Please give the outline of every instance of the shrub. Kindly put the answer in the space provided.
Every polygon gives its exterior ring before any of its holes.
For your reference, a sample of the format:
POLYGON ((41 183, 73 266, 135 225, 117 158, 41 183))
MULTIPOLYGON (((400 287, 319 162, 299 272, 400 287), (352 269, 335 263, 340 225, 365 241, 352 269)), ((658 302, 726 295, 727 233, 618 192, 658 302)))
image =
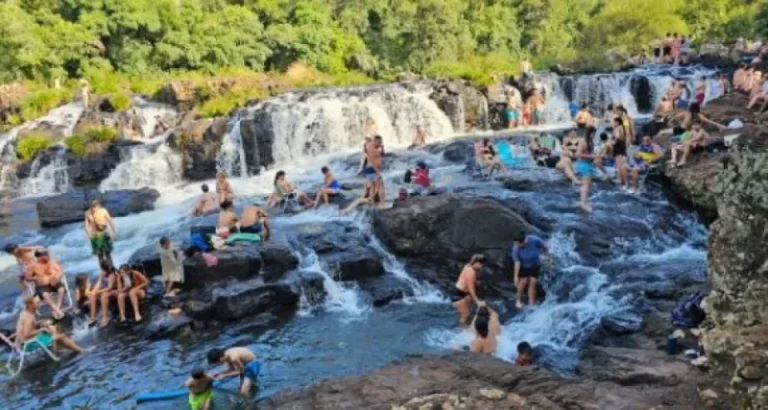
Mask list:
POLYGON ((249 101, 255 99, 264 98, 268 96, 267 90, 260 88, 227 93, 212 98, 206 101, 195 110, 202 118, 213 118, 227 115, 233 110, 244 105, 249 101))
POLYGON ((514 75, 519 72, 519 61, 509 56, 498 54, 487 54, 489 55, 472 56, 462 60, 443 60, 437 61, 431 64, 424 70, 424 74, 431 77, 437 77, 458 78, 468 80, 474 84, 480 86, 485 86, 494 84, 504 77, 514 75))
POLYGON ((71 96, 68 91, 61 89, 40 89, 31 91, 22 99, 20 106, 20 113, 22 118, 28 121, 44 115, 51 110, 66 102, 71 96))
POLYGON ((84 141, 89 142, 108 142, 110 143, 116 141, 118 136, 118 133, 116 129, 109 127, 95 127, 89 129, 84 132, 84 141))
POLYGON ((129 93, 124 92, 113 94, 108 97, 108 98, 112 106, 116 111, 120 112, 128 110, 132 106, 133 102, 132 98, 129 93))
POLYGON ((74 135, 69 137, 64 140, 64 144, 68 147, 69 150, 79 157, 84 157, 86 152, 86 142, 82 135, 74 135))
POLYGON ((14 127, 19 125, 23 122, 21 117, 17 114, 13 114, 9 116, 6 119, 5 123, 9 125, 14 127))
POLYGON ((32 160, 38 153, 49 148, 52 144, 51 140, 47 136, 31 134, 24 137, 19 140, 16 147, 16 150, 20 158, 24 161, 32 160))

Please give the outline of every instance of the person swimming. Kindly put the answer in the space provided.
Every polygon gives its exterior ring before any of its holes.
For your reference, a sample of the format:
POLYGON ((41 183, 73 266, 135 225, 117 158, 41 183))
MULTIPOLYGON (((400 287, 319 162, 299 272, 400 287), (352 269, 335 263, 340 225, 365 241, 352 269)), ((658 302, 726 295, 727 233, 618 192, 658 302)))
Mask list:
POLYGON ((476 332, 476 339, 471 343, 470 351, 474 353, 487 354, 491 355, 495 353, 497 348, 497 340, 496 335, 490 328, 491 317, 489 309, 485 306, 478 307, 474 321, 474 329, 476 332))

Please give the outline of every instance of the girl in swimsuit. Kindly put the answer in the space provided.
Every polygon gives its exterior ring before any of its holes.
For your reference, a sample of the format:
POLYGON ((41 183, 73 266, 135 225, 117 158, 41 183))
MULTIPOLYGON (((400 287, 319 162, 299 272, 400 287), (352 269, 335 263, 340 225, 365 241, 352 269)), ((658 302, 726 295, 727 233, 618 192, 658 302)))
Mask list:
POLYGON ((613 133, 614 137, 613 152, 617 173, 622 186, 627 186, 629 182, 628 180, 627 163, 627 151, 625 130, 622 121, 618 116, 614 120, 613 133))
POLYGON ((505 176, 507 173, 506 169, 501 162, 497 154, 493 145, 489 139, 484 139, 482 143, 482 152, 484 164, 489 168, 488 176, 490 177, 495 169, 499 169, 505 176))
POLYGON ((324 176, 324 183, 318 192, 318 194, 314 206, 316 209, 319 205, 321 200, 327 205, 332 197, 338 194, 341 188, 340 183, 335 178, 327 166, 323 166, 321 170, 324 176))
POLYGON ((141 273, 132 269, 127 265, 121 265, 119 275, 117 279, 118 309, 120 316, 120 323, 126 322, 125 306, 126 298, 130 300, 134 312, 135 322, 138 323, 143 319, 140 313, 140 306, 139 301, 146 297, 146 293, 145 289, 150 283, 148 279, 141 273))
POLYGON ((81 312, 85 312, 88 308, 90 303, 90 295, 93 291, 93 287, 87 274, 78 274, 75 279, 76 289, 75 302, 81 312))
POLYGON ((90 315, 89 326, 93 325, 96 321, 97 298, 101 305, 101 311, 102 315, 101 326, 105 326, 110 322, 109 311, 109 303, 111 298, 116 297, 116 270, 109 262, 105 261, 101 263, 101 271, 99 279, 88 295, 88 303, 90 307, 90 315))
POLYGON ((702 77, 701 76, 700 80, 697 85, 695 99, 699 106, 703 105, 705 99, 707 86, 706 85, 706 78, 702 77))
POLYGON ((459 314, 460 323, 465 325, 468 321, 470 316, 470 307, 469 302, 472 301, 479 305, 482 301, 478 297, 476 293, 477 275, 478 270, 482 269, 485 263, 485 256, 481 254, 477 254, 472 256, 468 264, 464 266, 455 285, 454 295, 452 298, 453 304, 459 314))
POLYGON ((269 199, 268 202, 268 207, 274 207, 282 201, 289 195, 293 195, 297 197, 299 202, 304 204, 307 208, 312 206, 312 200, 303 192, 296 189, 291 182, 287 180, 285 171, 281 170, 276 173, 274 184, 275 191, 269 199))

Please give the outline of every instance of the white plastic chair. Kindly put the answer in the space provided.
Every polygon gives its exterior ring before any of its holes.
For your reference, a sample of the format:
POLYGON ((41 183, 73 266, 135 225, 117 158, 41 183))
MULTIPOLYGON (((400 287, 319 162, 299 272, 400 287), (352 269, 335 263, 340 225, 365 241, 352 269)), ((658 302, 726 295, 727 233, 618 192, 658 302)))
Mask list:
POLYGON ((12 376, 19 374, 23 367, 26 358, 29 354, 33 354, 41 351, 46 353, 53 361, 59 362, 60 358, 53 353, 49 348, 54 342, 51 335, 50 343, 44 343, 35 338, 29 340, 25 342, 19 347, 16 342, 12 339, 15 335, 13 335, 9 338, 4 335, 0 334, 0 339, 8 345, 11 350, 11 352, 6 362, 6 367, 11 375, 12 376), (15 359, 19 362, 15 365, 14 365, 15 359))

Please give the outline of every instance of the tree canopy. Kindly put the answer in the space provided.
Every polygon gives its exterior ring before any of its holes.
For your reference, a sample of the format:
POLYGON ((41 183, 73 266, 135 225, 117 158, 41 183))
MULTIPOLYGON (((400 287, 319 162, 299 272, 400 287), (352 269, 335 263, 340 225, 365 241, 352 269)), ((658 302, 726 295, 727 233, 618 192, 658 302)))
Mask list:
POLYGON ((432 72, 441 67, 499 58, 501 62, 489 65, 508 65, 524 56, 548 62, 563 61, 607 51, 635 52, 647 48, 649 41, 669 31, 687 34, 700 41, 727 40, 754 34, 766 34, 768 0, 547 0, 110 0, 5 0, 0 3, 0 80, 74 78, 100 71, 113 71, 142 76, 163 72, 246 68, 257 71, 283 70, 298 60, 320 71, 334 74, 357 70, 373 76, 401 71, 432 72))

